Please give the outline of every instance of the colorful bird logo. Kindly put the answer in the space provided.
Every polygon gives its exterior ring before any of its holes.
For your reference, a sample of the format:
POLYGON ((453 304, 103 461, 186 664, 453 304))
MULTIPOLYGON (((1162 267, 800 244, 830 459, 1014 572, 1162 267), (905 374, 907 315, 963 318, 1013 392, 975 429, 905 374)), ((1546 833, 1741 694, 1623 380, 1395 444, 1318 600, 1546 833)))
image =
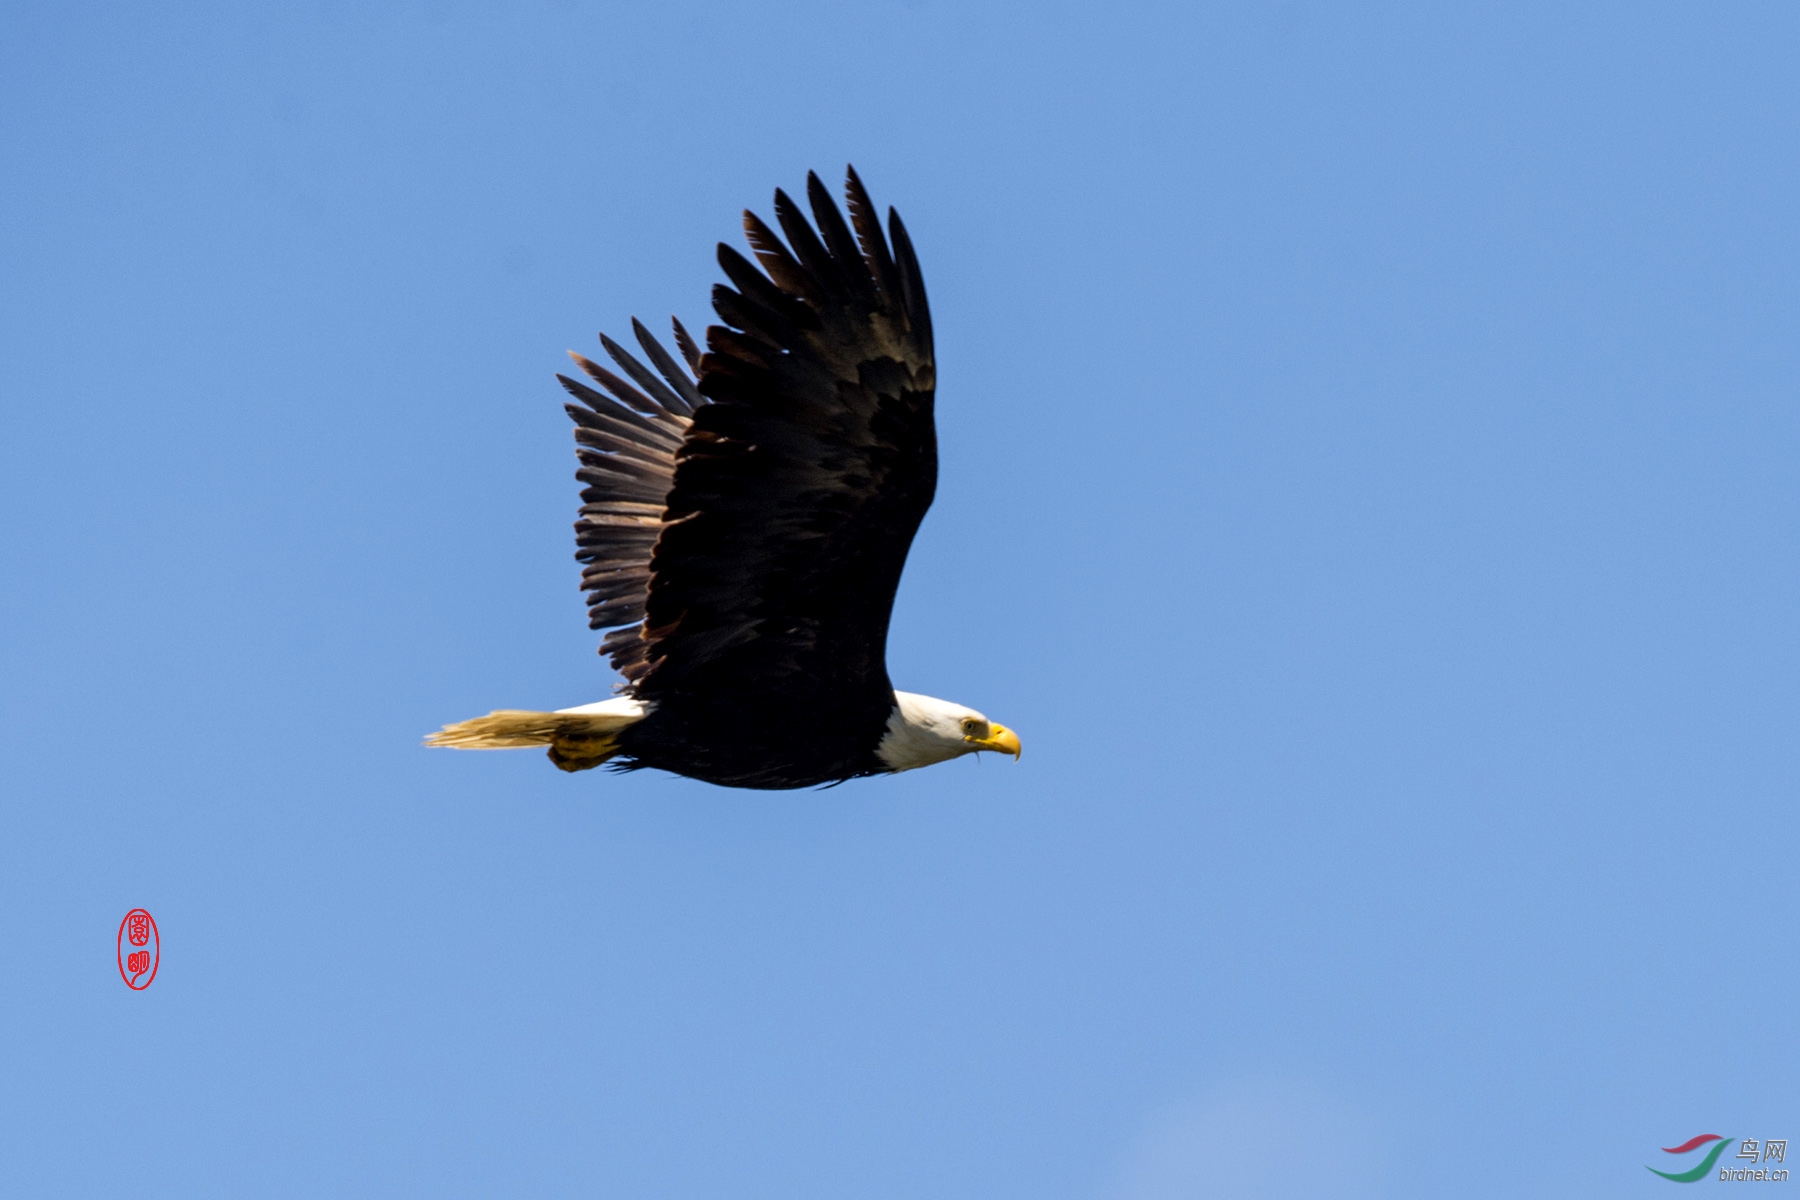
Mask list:
POLYGON ((1654 1174, 1675 1182, 1686 1183, 1698 1181, 1709 1173, 1722 1152, 1734 1139, 1725 1139, 1715 1134, 1698 1135, 1675 1147, 1662 1148, 1666 1153, 1684 1154, 1708 1143, 1715 1143, 1698 1165, 1689 1170, 1677 1173, 1664 1172, 1648 1167, 1654 1174))

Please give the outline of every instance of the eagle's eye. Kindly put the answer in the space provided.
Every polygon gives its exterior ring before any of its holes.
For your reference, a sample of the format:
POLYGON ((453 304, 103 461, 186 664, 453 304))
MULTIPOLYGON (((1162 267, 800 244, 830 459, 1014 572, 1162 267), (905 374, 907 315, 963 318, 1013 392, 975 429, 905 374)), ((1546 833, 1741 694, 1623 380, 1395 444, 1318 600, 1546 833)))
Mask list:
POLYGON ((987 737, 989 731, 987 722, 976 718, 966 718, 961 722, 964 738, 978 739, 987 737))

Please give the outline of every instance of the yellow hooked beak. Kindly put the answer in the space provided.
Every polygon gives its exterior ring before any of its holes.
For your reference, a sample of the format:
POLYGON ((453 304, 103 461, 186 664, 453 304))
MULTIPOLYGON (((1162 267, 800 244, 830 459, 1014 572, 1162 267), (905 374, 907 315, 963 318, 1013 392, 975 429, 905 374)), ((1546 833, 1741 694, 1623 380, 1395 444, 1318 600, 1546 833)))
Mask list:
POLYGON ((1020 739, 1012 730, 996 723, 990 723, 989 736, 985 738, 965 737, 965 740, 978 750, 996 751, 1011 754, 1016 760, 1021 756, 1022 750, 1020 739))

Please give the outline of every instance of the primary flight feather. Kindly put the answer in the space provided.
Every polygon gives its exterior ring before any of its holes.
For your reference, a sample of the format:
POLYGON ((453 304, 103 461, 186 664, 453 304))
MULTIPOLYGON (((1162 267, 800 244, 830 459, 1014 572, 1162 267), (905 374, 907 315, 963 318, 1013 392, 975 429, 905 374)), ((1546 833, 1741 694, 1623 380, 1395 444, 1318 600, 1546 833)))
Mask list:
POLYGON ((563 770, 652 767, 726 786, 773 789, 811 786, 918 767, 983 750, 1020 753, 1016 733, 961 705, 893 690, 884 652, 893 603, 908 549, 934 494, 937 474, 932 333, 922 276, 904 225, 890 208, 887 235, 853 168, 847 177, 848 223, 816 175, 807 176, 812 222, 782 190, 774 195, 778 234, 750 212, 743 220, 754 263, 722 243, 717 258, 731 286, 716 285, 704 354, 677 320, 673 330, 680 361, 634 319, 633 332, 649 366, 603 334, 601 342, 620 374, 572 354, 594 385, 558 376, 570 395, 583 493, 576 538, 592 629, 612 629, 600 646, 626 680, 618 698, 556 712, 505 710, 443 728, 428 745, 481 749, 544 746, 563 770))

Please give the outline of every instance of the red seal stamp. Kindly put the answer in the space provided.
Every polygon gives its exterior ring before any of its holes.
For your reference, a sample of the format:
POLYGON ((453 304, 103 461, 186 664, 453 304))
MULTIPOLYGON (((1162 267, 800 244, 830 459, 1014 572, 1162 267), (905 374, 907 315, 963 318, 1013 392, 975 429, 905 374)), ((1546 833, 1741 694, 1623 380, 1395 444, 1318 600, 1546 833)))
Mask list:
POLYGON ((132 990, 143 990, 153 982, 160 962, 160 936, 154 919, 146 909, 137 908, 127 913, 120 926, 117 939, 118 961, 121 977, 132 990))

